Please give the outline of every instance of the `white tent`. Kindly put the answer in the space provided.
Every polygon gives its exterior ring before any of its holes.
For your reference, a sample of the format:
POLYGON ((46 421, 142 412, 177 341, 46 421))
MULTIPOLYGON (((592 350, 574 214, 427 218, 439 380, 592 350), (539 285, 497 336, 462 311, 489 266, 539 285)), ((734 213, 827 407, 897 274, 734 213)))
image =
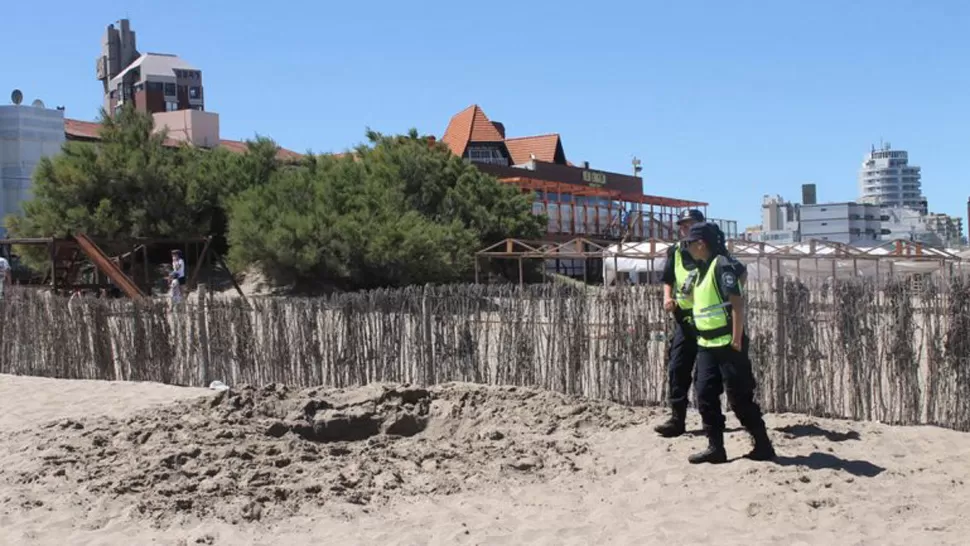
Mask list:
POLYGON ((631 283, 659 283, 665 263, 665 255, 668 247, 673 243, 663 242, 643 243, 627 243, 622 245, 609 245, 603 253, 603 273, 604 285, 609 286, 615 281, 617 272, 625 273, 631 283))

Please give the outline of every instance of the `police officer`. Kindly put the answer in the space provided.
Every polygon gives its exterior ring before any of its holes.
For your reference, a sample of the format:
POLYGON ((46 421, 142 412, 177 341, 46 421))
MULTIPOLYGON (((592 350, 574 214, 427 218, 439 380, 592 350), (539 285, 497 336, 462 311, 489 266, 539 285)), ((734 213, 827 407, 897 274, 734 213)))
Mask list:
POLYGON ((754 449, 744 457, 754 460, 762 461, 774 459, 775 455, 760 408, 755 399, 754 393, 756 386, 748 353, 749 340, 744 330, 742 288, 745 272, 744 265, 721 252, 716 227, 709 223, 697 223, 692 225, 685 240, 688 252, 695 261, 697 274, 694 281, 692 315, 698 343, 695 384, 697 404, 708 441, 708 448, 690 456, 689 463, 722 463, 727 461, 723 438, 725 419, 720 406, 720 396, 725 389, 732 410, 754 441, 754 449))
MULTIPOLYGON (((696 273, 696 265, 682 242, 668 247, 662 279, 664 287, 664 311, 674 314, 675 328, 668 350, 668 402, 671 408, 671 417, 665 422, 655 427, 655 431, 663 437, 675 437, 684 434, 689 391, 697 348, 697 340, 691 321, 691 300, 690 291, 693 286, 693 277, 696 273)), ((677 222, 681 239, 685 238, 692 224, 705 221, 704 214, 694 208, 683 211, 677 222)))

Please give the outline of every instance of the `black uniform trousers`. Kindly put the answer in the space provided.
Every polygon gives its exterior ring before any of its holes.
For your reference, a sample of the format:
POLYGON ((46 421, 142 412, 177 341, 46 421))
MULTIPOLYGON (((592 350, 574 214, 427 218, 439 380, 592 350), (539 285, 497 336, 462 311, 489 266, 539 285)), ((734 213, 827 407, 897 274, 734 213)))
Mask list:
POLYGON ((731 409, 744 428, 750 432, 763 430, 765 426, 761 409, 755 399, 756 384, 748 352, 750 339, 745 334, 742 339, 742 351, 736 351, 730 345, 713 348, 699 347, 697 356, 695 385, 698 410, 701 416, 705 431, 716 434, 723 433, 725 426, 725 418, 721 410, 720 396, 726 389, 728 402, 731 409))
POLYGON ((672 409, 682 415, 686 413, 694 366, 698 351, 696 332, 692 323, 687 321, 691 318, 691 312, 682 310, 678 307, 675 311, 675 329, 670 343, 668 347, 668 400, 672 409))

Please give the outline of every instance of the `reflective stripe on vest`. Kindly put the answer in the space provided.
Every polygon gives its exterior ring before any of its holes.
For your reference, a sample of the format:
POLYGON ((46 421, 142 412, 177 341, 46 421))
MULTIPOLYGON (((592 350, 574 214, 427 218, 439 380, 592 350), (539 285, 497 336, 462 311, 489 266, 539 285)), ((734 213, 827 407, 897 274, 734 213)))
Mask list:
POLYGON ((674 250, 675 258, 674 269, 675 279, 674 294, 677 305, 683 310, 690 310, 693 306, 693 296, 689 293, 684 293, 683 289, 686 283, 694 284, 691 277, 692 271, 687 270, 684 265, 682 255, 682 250, 679 244, 674 250))
POLYGON ((716 256, 711 262, 706 273, 700 278, 693 291, 693 318, 698 337, 698 345, 704 347, 721 347, 731 344, 732 338, 731 303, 723 300, 719 289, 716 271, 718 260, 721 256, 716 256))

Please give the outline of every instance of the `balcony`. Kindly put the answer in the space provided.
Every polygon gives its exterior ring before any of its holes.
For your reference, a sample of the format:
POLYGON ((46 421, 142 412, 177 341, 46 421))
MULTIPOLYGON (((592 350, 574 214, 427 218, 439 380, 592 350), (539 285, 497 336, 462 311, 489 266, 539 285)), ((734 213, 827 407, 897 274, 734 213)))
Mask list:
POLYGON ((499 165, 508 166, 509 164, 509 160, 505 158, 488 157, 486 158, 472 159, 468 159, 469 162, 474 163, 478 163, 499 165))
MULTIPOLYGON (((573 237, 580 236, 605 239, 620 239, 624 237, 632 242, 653 239, 668 241, 680 240, 680 235, 675 222, 679 216, 676 212, 660 211, 649 212, 630 208, 628 203, 620 203, 621 207, 540 202, 535 202, 533 206, 533 213, 537 215, 546 215, 548 220, 546 233, 550 235, 573 237)), ((709 222, 718 224, 727 239, 738 238, 737 222, 710 218, 709 222)))
POLYGON ((473 147, 468 149, 466 161, 474 163, 478 163, 508 166, 510 163, 509 158, 503 156, 501 151, 495 148, 487 147, 473 147))
MULTIPOLYGON (((546 233, 550 238, 565 238, 586 237, 594 239, 640 241, 650 239, 672 241, 681 238, 676 223, 681 211, 687 208, 705 209, 707 203, 639 194, 623 194, 619 191, 574 184, 546 181, 523 177, 501 178, 504 183, 516 185, 525 192, 533 193, 536 200, 533 204, 533 214, 544 215, 548 218, 546 233)), ((737 237, 737 223, 733 221, 709 219, 719 225, 727 237, 737 237)))

